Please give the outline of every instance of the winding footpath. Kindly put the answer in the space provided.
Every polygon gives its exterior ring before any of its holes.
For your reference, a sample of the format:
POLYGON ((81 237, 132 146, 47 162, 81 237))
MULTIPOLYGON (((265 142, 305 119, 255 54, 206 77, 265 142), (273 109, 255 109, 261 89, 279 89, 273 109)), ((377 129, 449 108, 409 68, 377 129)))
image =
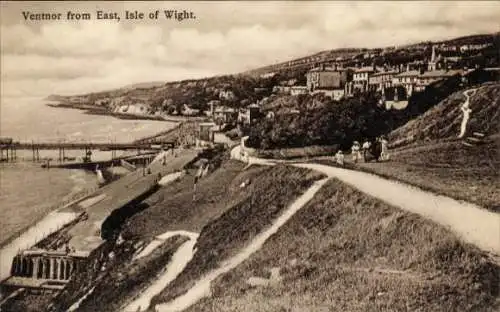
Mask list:
POLYGON ((218 268, 212 271, 196 282, 193 287, 189 289, 186 293, 165 304, 159 304, 154 309, 159 312, 168 312, 183 311, 200 300, 205 297, 210 296, 210 283, 221 275, 226 273, 233 269, 247 259, 262 247, 269 237, 278 231, 280 227, 284 225, 294 214, 308 202, 309 202, 329 179, 323 179, 316 182, 302 195, 293 202, 283 214, 274 221, 271 227, 257 235, 250 243, 250 244, 237 254, 226 261, 218 268))
MULTIPOLYGON (((192 258, 195 252, 194 247, 198 238, 199 234, 185 231, 174 231, 170 232, 167 232, 157 237, 157 239, 164 240, 177 235, 186 236, 189 238, 186 242, 181 245, 173 255, 172 258, 165 271, 154 283, 145 289, 137 299, 127 305, 123 310, 123 312, 135 312, 147 310, 153 297, 159 293, 173 281, 184 269, 187 264, 192 258)), ((154 240, 153 242, 144 249, 136 258, 137 259, 145 256, 159 246, 154 240)))
MULTIPOLYGON (((350 185, 371 196, 404 210, 418 214, 439 224, 449 229, 464 241, 472 244, 484 251, 500 256, 500 214, 491 212, 473 204, 453 199, 449 197, 434 194, 409 185, 383 178, 374 174, 319 164, 307 163, 298 163, 290 165, 319 171, 331 178, 336 178, 350 185)), ((247 157, 249 164, 270 165, 288 162, 252 157, 247 157)), ((241 147, 237 146, 231 152, 232 158, 242 160, 241 147)))

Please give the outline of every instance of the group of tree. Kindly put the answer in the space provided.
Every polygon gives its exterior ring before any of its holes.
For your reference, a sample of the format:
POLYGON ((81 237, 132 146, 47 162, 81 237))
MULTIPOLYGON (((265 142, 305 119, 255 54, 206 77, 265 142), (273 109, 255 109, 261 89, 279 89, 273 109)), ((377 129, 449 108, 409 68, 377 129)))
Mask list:
POLYGON ((339 145, 343 148, 348 148, 354 140, 371 140, 375 137, 385 133, 393 127, 394 120, 391 116, 391 112, 386 110, 378 104, 379 97, 373 93, 367 93, 338 102, 325 97, 321 106, 311 109, 311 103, 316 99, 312 96, 305 96, 297 108, 298 112, 280 115, 272 119, 264 118, 248 129, 249 140, 248 145, 252 147, 266 149, 310 146, 311 145, 339 145))

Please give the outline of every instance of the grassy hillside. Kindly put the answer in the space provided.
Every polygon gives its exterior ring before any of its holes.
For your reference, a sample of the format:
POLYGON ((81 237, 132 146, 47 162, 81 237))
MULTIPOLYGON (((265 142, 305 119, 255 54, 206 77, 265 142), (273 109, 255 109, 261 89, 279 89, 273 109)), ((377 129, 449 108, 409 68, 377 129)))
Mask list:
POLYGON ((213 269, 217 268, 224 260, 228 259, 245 246, 259 233, 269 226, 295 199, 311 186, 314 181, 320 179, 322 175, 311 171, 293 167, 282 166, 267 168, 258 168, 252 170, 262 170, 260 174, 251 179, 251 184, 243 190, 238 191, 244 193, 239 199, 234 197, 235 193, 226 194, 226 199, 232 199, 225 203, 221 201, 219 207, 227 207, 203 227, 195 247, 197 251, 192 259, 177 279, 152 300, 154 304, 168 301, 182 294, 190 288, 196 280, 213 269))
POLYGON ((237 268, 214 281, 211 288, 211 297, 204 299, 186 311, 192 312, 211 311, 302 311, 306 312, 333 311, 494 311, 493 305, 499 294, 499 280, 500 268, 475 248, 460 242, 448 231, 413 214, 407 213, 371 198, 348 186, 334 180, 325 185, 321 191, 286 224, 266 242, 263 248, 237 268), (279 278, 271 279, 267 286, 250 286, 250 279, 258 277, 268 279, 272 268, 279 270, 279 278))
POLYGON ((412 120, 389 134, 391 161, 381 163, 359 163, 357 168, 414 185, 426 190, 474 203, 493 211, 500 211, 500 200, 498 182, 500 178, 500 136, 499 128, 500 116, 500 83, 481 85, 475 94, 471 97, 470 104, 472 111, 468 126, 467 138, 472 133, 477 131, 489 136, 484 143, 470 146, 463 145, 462 140, 458 139, 462 114, 460 107, 465 102, 465 96, 460 92, 456 92, 421 116, 412 120))
POLYGON ((356 166, 363 170, 378 174, 385 177, 398 180, 432 192, 473 203, 490 210, 500 212, 500 190, 498 184, 500 177, 500 137, 497 136, 491 143, 469 148, 456 141, 448 142, 427 143, 403 149, 399 151, 390 151, 392 159, 388 162, 374 163, 361 163, 356 166))
MULTIPOLYGON (((463 94, 464 90, 454 93, 437 105, 426 112, 421 116, 408 122, 407 124, 395 130, 388 135, 392 146, 396 147, 425 141, 441 139, 455 139, 460 132, 460 126, 463 114, 460 108, 466 98, 463 94)), ((499 132, 500 112, 500 82, 480 86, 470 100, 470 107, 472 111, 468 125, 469 133, 476 131, 488 134, 494 134, 499 132)))

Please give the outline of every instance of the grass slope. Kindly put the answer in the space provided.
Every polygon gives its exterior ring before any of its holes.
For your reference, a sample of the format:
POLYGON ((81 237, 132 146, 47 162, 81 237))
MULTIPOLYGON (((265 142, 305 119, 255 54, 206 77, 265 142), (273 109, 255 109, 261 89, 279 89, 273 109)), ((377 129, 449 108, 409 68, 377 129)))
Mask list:
POLYGON ((466 148, 458 142, 443 142, 432 144, 427 144, 399 151, 392 153, 390 162, 378 163, 365 163, 359 164, 358 168, 419 187, 425 190, 477 204, 491 211, 500 212, 500 193, 499 189, 500 171, 500 137, 496 137, 491 143, 470 148, 466 148))
MULTIPOLYGON (((236 192, 236 198, 240 199, 221 204, 226 207, 223 213, 203 227, 195 247, 197 251, 184 270, 174 282, 151 301, 156 304, 168 301, 187 291, 197 279, 220 265, 222 261, 229 258, 251 241, 254 237, 273 222, 281 213, 290 204, 317 180, 323 176, 309 170, 285 166, 276 166, 271 168, 267 167, 251 180, 251 184, 242 191, 236 192), (239 198, 238 192, 244 192, 243 196, 239 198)), ((234 193, 225 194, 234 199, 234 193)))
MULTIPOLYGON (((456 138, 459 133, 463 115, 460 108, 465 101, 465 97, 461 91, 453 94, 437 105, 429 110, 421 116, 408 122, 408 123, 389 134, 389 139, 394 147, 431 140, 456 138)), ((500 110, 500 83, 494 83, 481 85, 474 95, 470 99, 470 107, 472 111, 468 125, 468 132, 471 133, 477 131, 489 134, 494 134, 499 132, 500 110)))
POLYGON ((489 135, 489 143, 468 147, 464 146, 457 136, 460 130, 462 115, 460 107, 465 102, 465 96, 460 92, 455 93, 419 117, 392 132, 389 137, 392 146, 390 162, 380 163, 360 163, 355 168, 407 183, 435 193, 474 203, 493 211, 500 211, 500 193, 498 185, 500 168, 500 130, 500 83, 481 85, 469 101, 472 112, 468 127, 468 134, 477 131, 489 135))
POLYGON ((333 179, 276 234, 267 241, 262 249, 234 270, 216 280, 212 285, 212 297, 201 301, 185 311, 255 311, 416 311, 492 311, 494 302, 499 293, 499 267, 493 264, 475 248, 460 242, 447 230, 415 215, 401 211, 365 195, 333 179), (279 267, 282 281, 266 287, 248 285, 246 281, 252 276, 269 277, 268 268, 279 267))

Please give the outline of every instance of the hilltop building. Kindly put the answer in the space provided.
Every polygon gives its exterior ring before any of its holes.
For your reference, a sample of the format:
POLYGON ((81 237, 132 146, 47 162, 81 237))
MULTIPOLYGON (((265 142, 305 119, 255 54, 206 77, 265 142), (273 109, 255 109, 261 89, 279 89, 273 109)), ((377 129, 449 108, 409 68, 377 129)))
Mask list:
POLYGON ((367 66, 369 67, 364 67, 358 68, 354 71, 353 78, 352 83, 353 81, 352 90, 352 91, 357 90, 361 92, 367 92, 369 88, 369 80, 371 76, 375 73, 376 73, 376 69, 375 66, 367 66))
POLYGON ((464 72, 461 70, 435 70, 433 71, 429 71, 424 73, 419 76, 418 86, 418 90, 417 91, 423 90, 426 86, 430 85, 430 84, 440 80, 451 78, 451 77, 460 75, 464 72))
POLYGON ((392 86, 394 77, 399 74, 399 70, 383 70, 385 71, 375 73, 370 76, 368 84, 369 84, 369 90, 372 91, 380 91, 384 88, 388 88, 392 86))
POLYGON ((398 74, 393 77, 392 85, 395 86, 400 86, 405 88, 406 92, 410 95, 415 91, 416 87, 419 83, 419 78, 421 74, 421 71, 417 70, 407 70, 409 71, 405 71, 398 74))
POLYGON ((309 93, 314 94, 321 93, 335 100, 340 100, 345 94, 345 87, 352 79, 352 71, 348 69, 340 68, 335 64, 333 67, 327 67, 323 64, 320 66, 312 69, 306 74, 307 82, 307 88, 309 93))
POLYGON ((345 85, 350 79, 350 71, 346 69, 339 69, 336 64, 334 67, 325 67, 323 63, 320 67, 314 68, 307 72, 306 76, 307 80, 307 89, 311 92, 318 89, 328 90, 329 89, 343 89, 345 85))

